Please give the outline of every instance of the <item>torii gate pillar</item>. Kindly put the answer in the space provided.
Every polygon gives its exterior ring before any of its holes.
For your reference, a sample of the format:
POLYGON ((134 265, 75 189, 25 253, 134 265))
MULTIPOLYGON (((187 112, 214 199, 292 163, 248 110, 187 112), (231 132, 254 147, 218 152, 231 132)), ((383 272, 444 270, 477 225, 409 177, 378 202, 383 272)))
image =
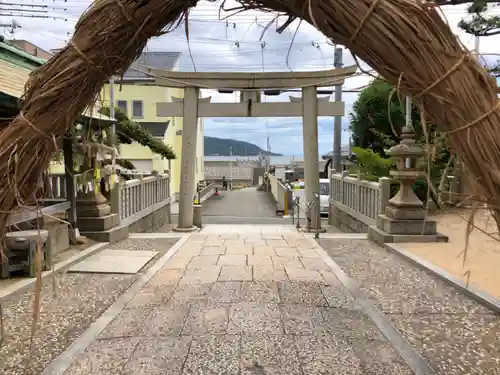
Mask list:
POLYGON ((188 231, 197 229, 193 225, 193 199, 196 192, 195 183, 196 153, 197 145, 198 107, 199 89, 194 87, 185 87, 184 93, 182 141, 181 162, 181 175, 180 188, 179 205, 178 226, 172 230, 183 231, 188 231))
POLYGON ((311 203, 311 209, 310 213, 311 221, 311 229, 321 228, 320 209, 319 202, 312 203, 315 199, 315 194, 319 194, 320 189, 319 176, 319 161, 318 138, 318 111, 317 88, 313 86, 302 88, 303 120, 303 135, 304 169, 305 196, 306 202, 311 203))

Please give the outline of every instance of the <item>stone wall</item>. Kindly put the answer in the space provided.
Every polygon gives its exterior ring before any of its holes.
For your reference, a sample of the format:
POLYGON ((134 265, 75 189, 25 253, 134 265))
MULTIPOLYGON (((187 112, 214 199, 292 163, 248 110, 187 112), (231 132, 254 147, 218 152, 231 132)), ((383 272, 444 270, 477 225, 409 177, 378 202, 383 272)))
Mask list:
POLYGON ((149 233, 154 232, 161 231, 165 225, 171 224, 170 209, 170 204, 168 204, 151 213, 130 224, 128 229, 129 233, 149 233))
POLYGON ((329 224, 336 227, 344 232, 351 233, 368 233, 368 225, 363 222, 357 218, 342 210, 334 206, 330 206, 329 224))

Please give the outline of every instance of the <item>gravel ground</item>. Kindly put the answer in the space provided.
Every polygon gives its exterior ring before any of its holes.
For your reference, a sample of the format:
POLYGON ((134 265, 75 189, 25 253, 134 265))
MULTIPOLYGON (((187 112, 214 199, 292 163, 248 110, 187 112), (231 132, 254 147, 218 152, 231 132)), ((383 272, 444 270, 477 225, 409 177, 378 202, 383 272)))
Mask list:
POLYGON ((321 245, 346 273, 357 281, 364 292, 390 320, 406 339, 410 343, 424 356, 439 375, 495 375, 500 373, 500 316, 492 312, 438 279, 411 265, 403 259, 367 241, 355 240, 326 240, 321 240, 321 245))
MULTIPOLYGON (((28 364, 33 308, 33 291, 13 295, 2 303, 5 335, 4 340, 0 348, 0 374, 17 375, 38 375, 55 357, 61 353, 78 337, 119 297, 134 283, 138 275, 127 275, 63 273, 57 276, 57 298, 54 299, 51 278, 46 279, 41 294, 41 305, 38 329, 33 341, 31 360, 28 364), (30 368, 26 373, 25 367, 30 368)), ((145 272, 157 259, 175 244, 176 239, 161 239, 155 240, 129 239, 109 246, 110 248, 140 251, 149 250, 155 250, 161 252, 142 269, 141 273, 145 272)))

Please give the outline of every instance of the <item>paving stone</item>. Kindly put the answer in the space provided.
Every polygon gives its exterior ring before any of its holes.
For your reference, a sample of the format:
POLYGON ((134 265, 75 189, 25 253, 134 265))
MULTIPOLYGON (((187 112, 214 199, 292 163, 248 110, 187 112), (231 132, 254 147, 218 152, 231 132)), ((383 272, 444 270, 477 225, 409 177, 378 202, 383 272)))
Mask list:
POLYGON ((125 364, 139 342, 139 338, 119 338, 121 339, 99 340, 95 341, 80 355, 76 359, 64 373, 64 375, 120 375, 125 364))
POLYGON ((250 244, 254 246, 265 246, 267 245, 266 241, 261 238, 248 238, 246 239, 245 240, 245 244, 250 244))
POLYGON ((322 276, 326 284, 331 285, 342 285, 342 284, 335 274, 332 271, 328 270, 319 270, 319 272, 322 276))
POLYGON ((260 246, 257 245, 253 246, 254 255, 263 256, 271 256, 275 255, 275 252, 273 247, 271 246, 260 246))
POLYGON ((328 271, 332 269, 321 259, 319 258, 302 258, 301 261, 305 269, 319 270, 323 270, 328 271))
POLYGON ((293 337, 282 335, 278 336, 272 335, 260 335, 258 336, 245 336, 242 338, 241 357, 241 374, 244 375, 301 375, 300 365, 297 354, 293 337))
POLYGON ((239 375, 239 370, 241 339, 240 335, 208 335, 194 338, 184 367, 183 375, 239 375))
POLYGON ((348 291, 343 285, 322 285, 321 288, 322 292, 328 303, 329 307, 335 307, 340 308, 338 307, 351 308, 356 308, 356 300, 348 291))
POLYGON ((252 281, 252 266, 222 266, 221 273, 220 273, 218 281, 222 282, 227 281, 252 281))
POLYGON ((141 327, 146 319, 152 311, 152 307, 143 307, 141 308, 125 309, 120 312, 98 337, 102 339, 107 338, 134 337, 139 336, 141 327))
POLYGON ((206 240, 203 246, 205 247, 218 246, 222 246, 224 242, 224 240, 217 238, 210 238, 206 240))
POLYGON ((168 270, 162 269, 152 277, 150 281, 146 285, 146 287, 151 288, 176 285, 183 276, 184 270, 180 269, 168 270))
POLYGON ((279 247, 285 247, 289 246, 287 242, 285 240, 281 239, 269 239, 271 240, 266 240, 268 246, 279 247))
POLYGON ((241 254, 249 256, 253 255, 253 246, 248 244, 244 245, 232 246, 227 246, 226 254, 229 255, 237 254, 241 254))
POLYGON ((253 275, 254 281, 287 281, 288 277, 284 269, 278 269, 262 266, 253 266, 253 275))
POLYGON ((196 243, 203 242, 208 239, 208 237, 207 235, 199 234, 193 234, 188 238, 187 242, 192 243, 196 243))
POLYGON ((304 268, 298 257, 287 257, 273 256, 272 259, 274 268, 278 269, 282 269, 287 267, 299 269, 303 269, 304 268))
POLYGON ((292 281, 288 282, 283 282, 277 283, 281 301, 286 304, 301 304, 315 306, 329 306, 318 283, 301 282, 292 281))
POLYGON ((228 282, 218 282, 214 283, 212 288, 208 297, 210 301, 217 303, 236 303, 242 301, 242 292, 241 294, 242 283, 239 281, 230 281, 228 282))
POLYGON ((126 364, 121 375, 176 375, 181 374, 183 365, 188 354, 191 338, 189 337, 180 337, 176 338, 170 337, 164 337, 160 338, 142 338, 131 358, 126 364))
POLYGON ((271 334, 283 334, 284 332, 283 323, 281 319, 281 312, 277 304, 270 304, 254 302, 242 302, 231 306, 229 316, 228 333, 235 334, 243 333, 248 334, 264 333, 271 334))
POLYGON ((194 284, 209 284, 216 282, 220 273, 220 266, 208 266, 202 269, 198 269, 190 268, 186 269, 185 273, 183 277, 179 282, 179 285, 194 284))
POLYGON ((305 250, 309 250, 318 248, 313 244, 306 240, 302 239, 303 240, 287 240, 287 243, 291 246, 297 247, 298 249, 305 250))
POLYGON ((225 254, 226 250, 226 247, 222 246, 204 246, 202 250, 200 255, 221 255, 225 254))
POLYGON ((338 374, 347 375, 357 375, 361 374, 361 364, 352 347, 350 347, 346 341, 328 333, 317 333, 312 335, 298 336, 296 342, 299 356, 304 374, 313 375, 324 375, 329 374, 334 375, 338 374))
POLYGON ((224 240, 224 245, 227 247, 238 247, 245 246, 245 240, 243 239, 226 239, 228 240, 224 240))
POLYGON ((162 268, 167 269, 183 269, 187 267, 188 263, 190 263, 192 258, 193 257, 176 257, 168 260, 167 264, 162 268))
POLYGON ((196 303, 192 305, 181 333, 184 335, 203 335, 209 333, 226 333, 228 321, 228 306, 218 303, 205 302, 201 303, 196 303))
POLYGON ((360 309, 340 308, 323 308, 321 311, 326 329, 327 332, 332 332, 350 342, 361 342, 384 341, 384 339, 382 335, 371 319, 365 315, 360 309))
POLYGON ((278 290, 278 286, 276 282, 267 282, 256 281, 252 282, 243 282, 241 285, 241 300, 250 302, 273 303, 279 303, 280 299, 278 290))
POLYGON ((317 251, 313 249, 309 249, 297 248, 298 254, 299 252, 300 257, 305 258, 320 258, 320 256, 317 251))
POLYGON ((309 270, 290 267, 285 267, 286 272, 291 281, 295 281, 314 282, 323 284, 324 280, 320 273, 316 270, 309 270))
POLYGON ((309 306, 293 304, 287 304, 281 306, 285 331, 287 334, 300 335, 308 335, 320 331, 325 328, 322 314, 320 308, 313 306, 309 306))
POLYGON ((212 284, 197 284, 193 285, 187 284, 182 284, 184 285, 179 285, 169 300, 168 305, 173 307, 180 306, 190 306, 194 303, 203 301, 208 299, 211 293, 212 288, 212 284))
POLYGON ((274 234, 268 233, 270 234, 262 234, 262 239, 267 240, 283 240, 283 235, 279 234, 274 234))
POLYGON ((247 265, 247 256, 242 254, 235 254, 233 255, 222 255, 220 256, 218 261, 218 265, 222 266, 226 266, 230 265, 235 266, 243 266, 247 265))
POLYGON ((176 306, 159 307, 152 310, 151 313, 144 322, 141 328, 141 335, 149 337, 158 336, 176 336, 180 335, 186 317, 189 311, 189 307, 185 305, 176 306))
POLYGON ((296 248, 287 246, 289 247, 274 247, 276 255, 280 256, 281 257, 297 257, 300 255, 296 248))
POLYGON ((200 255, 201 251, 202 251, 203 245, 199 243, 186 243, 176 252, 175 257, 189 257, 196 256, 200 255))
POLYGON ((213 266, 217 265, 217 260, 218 262, 219 255, 203 255, 201 256, 193 257, 190 262, 187 266, 187 268, 195 268, 200 269, 204 268, 208 266, 213 266))
POLYGON ((133 308, 146 307, 156 305, 161 305, 166 303, 174 291, 175 286, 162 286, 160 287, 146 287, 140 290, 130 301, 125 307, 126 309, 133 308))
POLYGON ((272 259, 271 256, 261 255, 248 255, 247 257, 247 261, 248 265, 257 266, 265 266, 271 268, 273 267, 272 259))
POLYGON ((226 240, 233 239, 237 239, 239 238, 239 234, 237 233, 222 233, 219 235, 219 239, 226 240))

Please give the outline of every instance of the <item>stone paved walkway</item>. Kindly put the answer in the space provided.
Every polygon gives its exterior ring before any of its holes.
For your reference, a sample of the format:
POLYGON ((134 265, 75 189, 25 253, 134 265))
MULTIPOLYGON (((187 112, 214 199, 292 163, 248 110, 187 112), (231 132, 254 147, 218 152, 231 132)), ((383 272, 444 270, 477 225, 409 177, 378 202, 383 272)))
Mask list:
POLYGON ((201 233, 190 235, 186 242, 131 300, 89 346, 79 354, 64 375, 140 375, 144 374, 253 375, 324 375, 328 374, 357 375, 409 375, 413 372, 360 308, 326 262, 327 254, 313 242, 290 227, 222 226, 207 226, 201 233))

